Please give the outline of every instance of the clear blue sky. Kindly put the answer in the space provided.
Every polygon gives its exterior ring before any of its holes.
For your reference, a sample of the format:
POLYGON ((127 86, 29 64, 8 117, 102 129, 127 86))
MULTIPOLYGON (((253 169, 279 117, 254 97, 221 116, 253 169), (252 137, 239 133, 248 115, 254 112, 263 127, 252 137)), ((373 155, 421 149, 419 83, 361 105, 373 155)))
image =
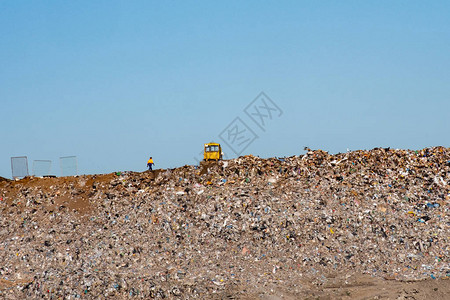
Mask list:
MULTIPOLYGON (((148 157, 152 155, 158 168, 175 167, 194 163, 205 142, 220 141, 219 135, 235 117, 240 117, 260 136, 242 153, 267 157, 303 154, 303 146, 335 153, 381 146, 386 147, 416 149, 432 146, 450 146, 450 1, 135 1, 3 1, 0 5, 0 94, 2 128, 0 132, 0 176, 11 178, 10 156, 27 155, 31 169, 33 160, 49 159, 53 161, 53 173, 59 175, 59 156, 77 155, 80 174, 106 173, 125 170, 144 171, 148 157), (283 110, 282 116, 273 119, 263 132, 242 111, 262 90, 283 110)), ((225 147, 224 151, 230 157, 237 156, 225 147)))

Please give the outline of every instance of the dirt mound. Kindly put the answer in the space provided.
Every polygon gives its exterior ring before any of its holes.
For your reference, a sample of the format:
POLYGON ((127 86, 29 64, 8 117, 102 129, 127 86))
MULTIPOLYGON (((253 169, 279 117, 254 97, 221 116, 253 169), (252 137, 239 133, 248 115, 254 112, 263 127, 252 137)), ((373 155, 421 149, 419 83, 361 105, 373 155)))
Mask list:
POLYGON ((231 160, 166 170, 55 178, 26 178, 18 181, 0 180, 1 213, 0 226, 0 258, 3 262, 0 272, 0 293, 6 298, 61 297, 98 299, 114 297, 143 298, 250 298, 273 299, 305 298, 362 299, 366 297, 398 297, 422 299, 432 296, 436 299, 445 294, 446 278, 450 277, 449 256, 449 199, 450 153, 448 148, 436 147, 416 151, 379 148, 333 155, 321 150, 309 151, 306 155, 265 159, 247 156, 231 160), (412 283, 425 290, 415 293, 412 283), (388 293, 381 289, 384 285, 393 287, 388 293))

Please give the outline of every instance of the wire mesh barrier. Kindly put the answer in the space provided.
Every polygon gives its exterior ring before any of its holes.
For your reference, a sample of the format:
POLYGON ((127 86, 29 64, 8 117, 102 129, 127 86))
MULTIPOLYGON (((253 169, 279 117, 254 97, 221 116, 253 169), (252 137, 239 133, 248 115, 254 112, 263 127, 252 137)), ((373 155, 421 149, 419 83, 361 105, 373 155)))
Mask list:
POLYGON ((33 163, 33 175, 42 177, 43 176, 50 175, 51 171, 51 160, 34 160, 33 163))
POLYGON ((27 157, 25 156, 22 156, 18 157, 11 157, 11 163, 12 175, 13 179, 20 178, 22 178, 29 175, 28 170, 28 164, 27 157))
POLYGON ((60 157, 61 176, 73 176, 77 175, 77 160, 76 156, 68 156, 66 157, 60 157))

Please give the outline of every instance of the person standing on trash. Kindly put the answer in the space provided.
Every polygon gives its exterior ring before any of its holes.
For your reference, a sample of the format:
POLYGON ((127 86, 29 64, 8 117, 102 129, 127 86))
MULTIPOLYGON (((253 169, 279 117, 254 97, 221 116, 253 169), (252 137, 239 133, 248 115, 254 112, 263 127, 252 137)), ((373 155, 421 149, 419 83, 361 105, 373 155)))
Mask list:
POLYGON ((148 170, 152 171, 152 167, 154 164, 152 157, 150 157, 147 163, 147 167, 149 168, 148 170))

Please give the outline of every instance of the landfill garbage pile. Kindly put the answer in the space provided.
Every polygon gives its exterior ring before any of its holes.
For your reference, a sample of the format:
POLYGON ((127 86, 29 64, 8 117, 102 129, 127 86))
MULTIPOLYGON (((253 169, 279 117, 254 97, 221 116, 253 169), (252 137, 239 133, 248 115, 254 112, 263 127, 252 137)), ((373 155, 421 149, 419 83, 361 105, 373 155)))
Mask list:
POLYGON ((357 151, 334 155, 317 149, 300 156, 264 159, 250 155, 230 160, 165 170, 54 178, 26 178, 14 181, 0 180, 0 299, 27 299, 34 298, 59 299, 156 298, 205 299, 237 298, 254 290, 277 286, 295 293, 316 286, 326 286, 337 276, 359 274, 394 280, 448 279, 450 275, 449 250, 450 148, 436 147, 415 151, 378 148, 368 151, 357 151))

